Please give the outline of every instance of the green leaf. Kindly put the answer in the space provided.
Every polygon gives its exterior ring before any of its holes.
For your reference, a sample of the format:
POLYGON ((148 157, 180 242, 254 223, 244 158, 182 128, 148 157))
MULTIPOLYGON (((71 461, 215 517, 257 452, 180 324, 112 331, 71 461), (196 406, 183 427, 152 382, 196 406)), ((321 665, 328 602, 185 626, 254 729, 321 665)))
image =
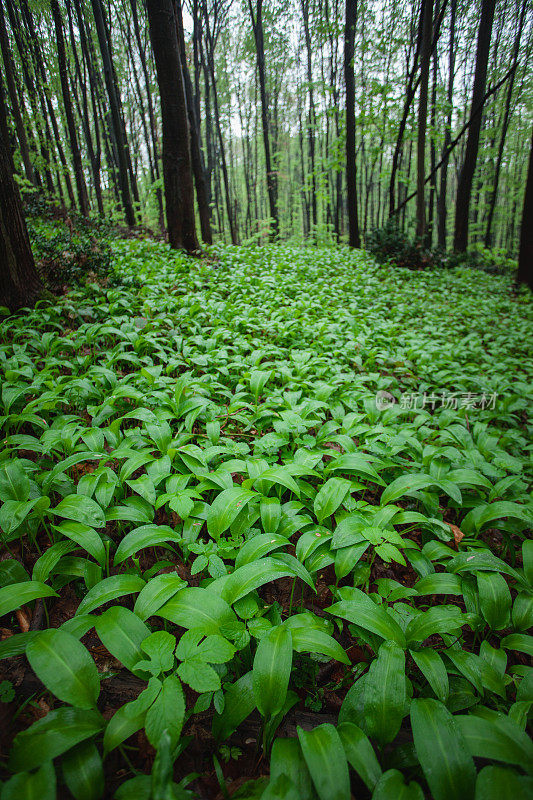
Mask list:
POLYGON ((54 596, 58 596, 56 592, 50 587, 38 581, 26 581, 5 586, 0 589, 0 617, 5 615, 36 599, 54 596))
POLYGON ((422 642, 430 636, 437 634, 458 632, 465 623, 464 616, 458 607, 440 605, 430 608, 427 612, 422 612, 411 619, 405 631, 405 637, 409 643, 418 642, 422 642))
POLYGON ((138 551, 148 547, 156 546, 170 541, 171 542, 179 543, 182 537, 167 525, 162 525, 148 524, 136 528, 128 533, 120 542, 115 554, 114 561, 115 566, 122 563, 128 558, 137 554, 138 551))
POLYGON ((157 611, 156 615, 167 619, 176 624, 188 629, 194 628, 200 630, 205 634, 213 634, 218 633, 222 627, 230 627, 235 624, 237 619, 233 611, 225 600, 208 589, 197 587, 187 587, 179 591, 157 611))
POLYGON ((78 522, 69 521, 53 527, 62 535, 73 541, 85 550, 104 568, 106 557, 104 544, 100 536, 92 527, 78 522))
POLYGON ((372 746, 366 734, 355 724, 348 722, 343 722, 337 726, 337 731, 340 737, 348 762, 357 773, 370 791, 373 791, 376 784, 381 777, 382 771, 372 746))
POLYGON ((263 717, 268 718, 280 711, 285 702, 292 665, 292 654, 293 650, 291 633, 285 626, 279 625, 270 630, 259 642, 253 664, 253 688, 256 705, 263 717))
POLYGON ((221 596, 227 603, 232 604, 252 591, 265 584, 281 578, 294 575, 294 569, 276 561, 271 557, 267 557, 242 565, 229 575, 225 581, 222 589, 221 596))
POLYGON ((34 672, 46 687, 60 700, 82 709, 90 709, 96 705, 100 689, 100 683, 96 665, 86 649, 74 636, 59 629, 47 629, 29 642, 26 651, 27 658, 34 672))
POLYGON ((237 487, 224 490, 216 497, 209 509, 207 519, 207 528, 209 533, 217 540, 223 532, 229 528, 237 516, 252 499, 260 497, 257 493, 237 487))
POLYGON ((515 650, 526 654, 533 658, 533 636, 520 633, 513 633, 503 638, 500 643, 501 647, 510 650, 515 650))
POLYGON ((10 778, 3 786, 1 792, 1 796, 2 800, 56 800, 56 777, 53 763, 50 761, 45 763, 34 773, 22 772, 10 778))
POLYGON ((81 742, 98 734, 104 725, 104 721, 98 711, 67 707, 62 707, 56 710, 51 711, 43 718, 34 723, 31 727, 17 735, 14 741, 9 763, 10 768, 15 771, 31 770, 61 755, 81 742))
POLYGON ((193 658, 179 665, 177 672, 181 679, 186 683, 195 691, 201 694, 205 692, 213 692, 218 691, 221 687, 220 675, 208 664, 198 658, 193 658))
POLYGON ((365 683, 364 703, 365 725, 367 734, 375 739, 382 745, 391 742, 396 736, 400 728, 405 711, 406 699, 405 657, 404 650, 392 641, 386 641, 380 646, 377 657, 371 664, 365 683))
POLYGON ((150 635, 150 629, 130 610, 121 606, 114 606, 95 618, 95 629, 105 648, 128 669, 133 672, 137 663, 143 659, 143 653, 141 647, 142 642, 150 635))
POLYGON ((93 500, 83 495, 71 494, 64 498, 51 512, 55 515, 81 523, 93 528, 100 528, 105 527, 106 522, 104 512, 100 506, 93 500))
POLYGON ((321 800, 350 800, 350 785, 348 765, 342 742, 336 728, 328 723, 323 723, 308 733, 298 726, 297 731, 303 754, 317 793, 321 800))
POLYGON ((89 740, 81 743, 64 755, 61 762, 64 779, 75 800, 99 800, 104 795, 105 783, 102 759, 94 743, 89 740))
POLYGON ((273 534, 278 529, 281 519, 281 507, 280 502, 277 498, 269 497, 262 497, 260 504, 260 512, 263 529, 266 534, 273 534))
POLYGON ((144 621, 155 614, 161 607, 181 589, 186 586, 186 582, 175 573, 168 573, 155 576, 148 581, 137 597, 134 607, 134 612, 140 619, 144 621))
POLYGON ((533 779, 519 774, 512 770, 497 766, 486 766, 479 773, 477 778, 475 800, 516 800, 533 796, 533 779))
POLYGON ((290 541, 284 536, 278 534, 268 533, 258 534, 247 540, 240 549, 235 560, 235 567, 236 569, 244 565, 258 560, 272 551, 290 545, 290 541))
MULTIPOLYGON (((277 738, 272 747, 270 762, 270 782, 274 783, 283 776, 289 778, 293 786, 297 788, 297 800, 313 800, 314 794, 311 778, 298 740, 294 738, 289 739, 277 738)), ((277 796, 273 794, 272 800, 277 800, 277 796)))
POLYGON ((376 785, 374 792, 372 796, 372 800, 424 800, 424 794, 419 784, 415 780, 405 784, 403 776, 398 770, 392 769, 384 773, 376 785))
POLYGON ((500 630, 508 626, 511 607, 511 594, 507 583, 501 574, 494 572, 480 572, 476 574, 480 606, 483 616, 492 630, 500 630))
POLYGON ((445 493, 449 495, 455 502, 461 503, 462 499, 460 490, 452 483, 447 481, 440 481, 433 476, 421 473, 419 474, 406 474, 402 475, 393 481, 383 492, 381 496, 380 503, 382 506, 395 501, 406 494, 411 494, 432 486, 437 486, 445 493))
POLYGON ((340 591, 343 599, 325 610, 331 614, 345 619, 386 639, 390 639, 404 649, 406 645, 405 635, 397 623, 386 611, 363 592, 355 588, 345 589, 340 591))
POLYGON ((351 481, 340 478, 329 478, 326 482, 320 489, 315 497, 313 506, 315 514, 319 523, 334 513, 344 501, 351 489, 351 481))
POLYGON ((431 688, 441 702, 446 704, 449 693, 449 686, 448 675, 444 664, 438 652, 429 647, 419 650, 410 650, 411 656, 422 673, 428 682, 431 688))
POLYGON ((435 800, 473 800, 475 787, 476 772, 473 760, 469 753, 465 739, 457 722, 443 704, 434 699, 416 699, 411 702, 411 724, 416 752, 432 794, 435 800))
POLYGON ((146 582, 138 576, 125 574, 123 575, 114 575, 102 580, 90 590, 81 602, 75 614, 86 614, 91 612, 95 609, 104 604, 125 595, 138 592, 144 587, 146 582))
POLYGON ((451 595, 458 596, 462 595, 462 585, 461 578, 457 575, 446 573, 436 573, 428 575, 418 580, 414 587, 420 596, 429 595, 451 595))
POLYGON ((214 717, 212 729, 215 740, 220 742, 228 738, 237 728, 252 712, 256 706, 253 685, 253 673, 249 671, 226 689, 224 693, 225 702, 223 713, 214 717))
POLYGON ((157 749, 162 735, 166 731, 170 738, 170 746, 173 750, 179 741, 185 716, 185 701, 181 684, 178 678, 174 675, 170 675, 163 681, 161 690, 155 701, 147 711, 145 727, 147 737, 150 743, 157 749))
POLYGON ((319 653, 327 656, 347 665, 351 663, 343 648, 332 636, 323 631, 301 627, 291 628, 293 650, 297 652, 319 653))
POLYGON ((488 758, 522 767, 526 772, 533 773, 533 743, 527 734, 512 720, 502 714, 496 714, 489 719, 472 715, 458 716, 454 718, 464 740, 468 751, 473 757, 488 758))

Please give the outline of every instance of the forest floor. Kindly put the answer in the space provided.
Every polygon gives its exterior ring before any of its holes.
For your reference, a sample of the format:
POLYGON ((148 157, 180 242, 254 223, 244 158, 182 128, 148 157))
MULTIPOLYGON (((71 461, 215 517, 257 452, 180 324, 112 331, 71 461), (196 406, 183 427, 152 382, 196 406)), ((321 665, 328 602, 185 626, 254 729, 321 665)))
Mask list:
POLYGON ((513 295, 510 279, 468 269, 415 272, 377 264, 363 253, 341 248, 223 248, 200 260, 173 253, 161 242, 117 240, 112 247, 116 279, 95 281, 0 324, 1 417, 4 437, 0 460, 0 528, 4 531, 0 570, 0 750, 6 766, 1 777, 59 763, 57 797, 83 797, 152 798, 161 775, 161 717, 165 717, 175 758, 173 797, 226 798, 331 797, 314 772, 306 732, 329 722, 339 726, 356 797, 398 797, 397 769, 437 799, 440 793, 421 742, 429 734, 413 706, 429 697, 436 727, 451 716, 466 741, 462 779, 465 800, 490 777, 483 771, 496 763, 507 785, 528 793, 526 726, 533 699, 531 648, 533 557, 526 535, 533 522, 530 486, 533 302, 526 294, 513 295), (506 729, 509 751, 481 753, 471 719, 506 729), (71 643, 74 665, 67 675, 45 649, 49 629, 62 632, 48 643, 56 654, 71 643), (260 738, 297 737, 303 750, 263 753, 260 738), (153 713, 163 693, 123 714, 124 707, 154 686, 173 694, 153 713), (373 754, 358 762, 350 724, 358 725, 373 754), (93 796, 75 784, 83 761, 93 781, 93 796), (90 685, 97 666, 96 690, 81 698, 75 670, 90 685), (275 656, 271 673, 255 653, 262 642, 275 656), (176 695, 176 669, 186 707, 176 695), (142 647, 151 633, 167 636, 142 647), (395 673, 393 689, 382 675, 395 673), (288 672, 284 641, 290 638, 288 672), (121 723, 109 723, 121 709, 121 723))

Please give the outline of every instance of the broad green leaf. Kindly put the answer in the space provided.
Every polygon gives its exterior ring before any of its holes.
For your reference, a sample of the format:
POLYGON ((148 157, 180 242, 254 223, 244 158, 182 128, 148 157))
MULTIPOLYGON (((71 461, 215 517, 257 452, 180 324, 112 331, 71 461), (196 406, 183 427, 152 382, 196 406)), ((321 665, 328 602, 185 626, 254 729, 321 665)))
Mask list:
POLYGON ((16 771, 31 770, 61 755, 81 742, 93 737, 99 733, 105 724, 103 719, 98 711, 69 707, 65 706, 49 712, 45 717, 38 720, 31 727, 20 733, 15 737, 9 763, 10 768, 16 771))
POLYGON ((26 654, 33 671, 46 687, 60 700, 82 709, 89 709, 95 707, 100 689, 100 683, 96 665, 86 649, 74 636, 59 629, 49 629, 41 632, 39 636, 30 641, 26 650, 26 654))
POLYGON ((103 541, 98 533, 91 527, 79 522, 68 521, 53 527, 62 535, 73 541, 89 553, 102 567, 105 565, 106 555, 103 541))
POLYGON ((291 670, 293 646, 291 633, 286 627, 278 625, 270 630, 259 642, 253 664, 253 688, 255 703, 263 717, 268 718, 280 711, 285 702, 291 670))
POLYGON ((528 735, 512 720, 502 714, 498 714, 488 719, 473 715, 459 716, 454 718, 464 740, 468 751, 473 757, 488 758, 506 763, 518 765, 528 772, 533 774, 533 743, 528 735))
POLYGON ((369 671, 365 681, 364 702, 364 710, 367 734, 378 741, 382 745, 391 742, 396 736, 400 728, 405 711, 406 697, 405 656, 404 651, 398 645, 391 641, 385 641, 379 649, 377 658, 371 663, 369 671))
POLYGON ((156 615, 188 629, 194 628, 200 630, 205 634, 218 634, 221 628, 230 627, 236 622, 236 617, 231 608, 225 600, 207 589, 196 587, 188 587, 180 590, 157 611, 156 615))
POLYGON ((343 502, 351 489, 351 482, 345 479, 339 478, 329 478, 326 482, 320 489, 314 499, 314 511, 318 521, 320 523, 325 519, 335 513, 335 512, 343 502))
POLYGON ((270 762, 270 779, 273 783, 282 776, 288 777, 297 788, 299 800, 313 800, 313 790, 311 778, 298 740, 294 738, 277 738, 272 747, 270 762))
POLYGON ((105 789, 105 783, 102 759, 94 743, 89 740, 81 743, 64 755, 61 762, 64 779, 75 800, 99 800, 103 797, 105 789))
POLYGON ((358 774, 370 791, 373 791, 376 784, 381 777, 382 771, 372 746, 366 734, 355 724, 348 722, 343 722, 337 726, 337 731, 339 735, 348 761, 351 766, 358 774))
POLYGON ((449 695, 449 686, 448 675, 442 659, 437 651, 427 647, 420 650, 410 650, 410 654, 416 664, 428 682, 431 688, 437 697, 442 703, 446 703, 449 695))
POLYGON ((172 750, 177 744, 180 737, 185 715, 185 701, 180 681, 174 674, 166 677, 162 684, 161 690, 155 701, 147 711, 145 727, 148 740, 154 747, 158 747, 162 735, 165 730, 170 737, 170 746, 172 750))
POLYGON ((226 602, 231 604, 266 583, 271 582, 280 578, 294 575, 294 569, 276 561, 271 557, 265 557, 239 567, 225 580, 221 595, 226 602))
POLYGON ((346 756, 341 739, 335 727, 328 723, 324 723, 310 731, 305 731, 298 725, 297 732, 303 754, 317 793, 320 800, 350 800, 350 785, 348 765, 346 756))
POLYGON ((479 773, 477 778, 475 800, 518 800, 518 798, 526 798, 533 795, 533 778, 527 777, 519 774, 513 770, 497 766, 486 766, 479 773))
POLYGON ((120 542, 115 554, 114 561, 115 566, 123 562, 128 558, 137 554, 138 551, 148 547, 153 547, 168 542, 180 543, 182 537, 167 525, 157 525, 151 524, 138 527, 128 533, 120 542))
POLYGON ((479 572, 477 575, 477 582, 480 606, 483 616, 492 630, 500 630, 508 626, 511 607, 511 594, 508 585, 504 578, 500 573, 492 572, 479 572))
POLYGON ((151 578, 143 588, 137 597, 134 607, 134 611, 140 619, 144 621, 154 614, 181 589, 186 586, 186 582, 175 573, 165 573, 151 578))
POLYGON ((100 506, 93 500, 83 495, 73 494, 64 498, 51 512, 55 515, 84 524, 92 528, 100 528, 105 527, 106 522, 104 512, 100 506))
POLYGON ((114 606, 95 618, 95 629, 105 648, 128 669, 134 671, 136 664, 144 658, 141 646, 142 642, 150 635, 150 629, 130 610, 121 606, 114 606))
POLYGON ((344 592, 343 599, 326 609, 331 614, 342 618, 380 636, 385 640, 390 639, 404 649, 406 645, 405 635, 395 620, 382 607, 377 605, 370 597, 360 590, 354 588, 344 592))
POLYGON ((382 775, 376 785, 374 792, 372 796, 372 800, 424 800, 424 794, 419 784, 415 780, 405 784, 403 775, 398 770, 390 769, 382 775))
POLYGON ((302 627, 291 628, 293 650, 297 652, 319 653, 330 657, 342 663, 350 665, 350 661, 344 650, 338 642, 331 636, 324 631, 302 627))
POLYGON ((224 693, 225 701, 223 713, 214 717, 212 729, 215 740, 221 742, 228 738, 237 728, 252 712, 256 706, 254 694, 252 671, 249 671, 228 687, 224 693))
POLYGON ((0 617, 5 615, 36 599, 57 596, 57 593, 50 587, 38 581, 27 581, 19 583, 11 584, 0 589, 0 617))
POLYGON ((20 772, 12 777, 2 786, 1 795, 2 800, 56 800, 56 777, 53 763, 50 761, 44 763, 35 773, 25 772, 20 772))
POLYGON ((76 614, 86 614, 106 603, 125 595, 138 592, 144 587, 146 582, 138 576, 125 574, 123 575, 114 575, 104 579, 91 589, 83 599, 78 607, 76 614))
POLYGON ((454 633, 459 631, 466 621, 460 609, 456 606, 450 606, 441 605, 430 608, 427 612, 422 612, 418 615, 412 618, 405 631, 405 635, 408 643, 418 642, 422 642, 430 636, 435 634, 454 633))
POLYGON ((383 492, 381 496, 380 504, 385 505, 389 503, 393 503, 402 496, 414 493, 432 486, 437 486, 445 493, 449 495, 455 502, 460 503, 462 499, 460 490, 451 482, 441 481, 430 475, 427 475, 423 474, 408 474, 402 475, 389 484, 383 492))
POLYGON ((291 545, 290 541, 285 537, 278 534, 268 533, 258 534, 247 540, 240 549, 235 560, 235 568, 256 561, 274 550, 291 545))
POLYGON ((476 772, 473 760, 467 748, 467 744, 457 721, 441 702, 431 699, 414 699, 411 704, 411 724, 416 752, 432 794, 435 800, 470 800, 474 797, 476 772))
POLYGON ((257 493, 237 487, 232 487, 221 492, 214 500, 209 509, 207 519, 207 528, 209 532, 217 541, 221 534, 229 528, 237 516, 250 501, 255 498, 260 498, 257 493))

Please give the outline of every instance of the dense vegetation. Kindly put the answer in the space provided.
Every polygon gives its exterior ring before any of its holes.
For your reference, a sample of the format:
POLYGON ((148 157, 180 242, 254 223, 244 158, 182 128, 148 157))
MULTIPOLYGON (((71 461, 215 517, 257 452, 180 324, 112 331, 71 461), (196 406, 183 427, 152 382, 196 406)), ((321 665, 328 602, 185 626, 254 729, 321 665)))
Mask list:
POLYGON ((311 798, 347 800, 354 797, 460 800, 531 796, 533 746, 525 731, 532 704, 533 544, 526 536, 533 520, 529 481, 532 303, 529 296, 509 294, 510 280, 463 268, 417 272, 379 265, 363 253, 345 248, 218 248, 202 261, 177 254, 162 243, 130 240, 112 244, 115 276, 75 286, 66 296, 41 302, 34 311, 9 317, 0 326, 4 444, 0 468, 0 523, 5 548, 0 566, 3 751, 9 754, 1 800, 35 797, 101 798, 311 798))
POLYGON ((533 540, 532 464, 533 334, 533 29, 530 0, 38 0, 0 1, 0 800, 533 800, 533 540))

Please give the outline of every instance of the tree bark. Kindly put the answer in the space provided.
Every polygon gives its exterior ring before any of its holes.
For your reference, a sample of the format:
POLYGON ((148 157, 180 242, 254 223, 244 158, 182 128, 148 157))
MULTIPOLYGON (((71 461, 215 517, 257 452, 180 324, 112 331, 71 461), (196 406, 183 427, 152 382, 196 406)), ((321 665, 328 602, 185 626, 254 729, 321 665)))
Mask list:
POLYGON ((248 0, 256 49, 257 65, 259 81, 263 138, 265 157, 267 188, 270 216, 272 220, 271 238, 276 239, 279 235, 278 191, 277 178, 277 171, 273 168, 271 156, 268 102, 266 84, 264 45, 264 37, 262 19, 262 0, 257 0, 255 15, 251 0, 248 0))
MULTIPOLYGON (((443 147, 443 154, 447 152, 451 139, 452 116, 456 50, 455 47, 455 28, 456 20, 457 0, 451 0, 450 36, 449 40, 448 63, 447 109, 446 123, 443 147)), ((440 188, 438 200, 438 245, 443 251, 446 250, 447 197, 447 178, 448 156, 445 156, 442 165, 440 179, 440 188)))
POLYGON ((9 136, 3 84, 0 80, 0 305, 6 306, 10 311, 32 306, 41 294, 44 288, 37 273, 23 213, 20 194, 13 176, 14 168, 9 143, 9 136))
POLYGON ((195 227, 194 206, 194 194, 187 109, 173 0, 146 0, 151 43, 154 54, 160 95, 163 137, 162 153, 168 234, 171 247, 193 253, 199 250, 195 227))
POLYGON ((350 247, 357 248, 361 247, 357 203, 357 178, 355 128, 355 78, 353 62, 354 57, 355 29, 357 14, 357 0, 346 0, 345 36, 344 59, 344 67, 346 90, 346 171, 349 241, 350 247))
POLYGON ((117 95, 113 68, 106 30, 101 0, 91 0, 103 65, 104 78, 110 106, 112 127, 118 165, 118 179, 121 197, 127 224, 131 227, 135 225, 136 220, 131 197, 128 173, 128 166, 121 111, 120 106, 120 99, 117 95))
POLYGON ((522 218, 519 258, 518 270, 516 278, 517 282, 525 284, 533 291, 533 188, 533 134, 532 136, 529 163, 522 218))
POLYGON ((69 137, 72 160, 80 210, 83 216, 89 216, 89 204, 83 169, 80 147, 79 146, 69 85, 67 67, 65 44, 60 8, 57 0, 49 0, 55 27, 59 73, 68 133, 69 137))
POLYGON ((418 112, 417 159, 417 189, 416 212, 416 235, 421 239, 426 235, 425 191, 424 187, 425 175, 425 161, 428 94, 431 51, 431 40, 433 17, 433 0, 425 0, 421 11, 423 18, 421 23, 422 37, 420 63, 420 84, 418 112))
MULTIPOLYGON (((469 217, 470 204, 473 180, 476 167, 482 118, 482 111, 475 116, 469 129, 463 165, 460 173, 457 193, 454 240, 454 251, 459 252, 465 252, 468 245, 469 217)), ((496 0, 482 0, 481 15, 478 35, 475 72, 471 108, 472 113, 482 102, 485 92, 490 44, 496 0)))

